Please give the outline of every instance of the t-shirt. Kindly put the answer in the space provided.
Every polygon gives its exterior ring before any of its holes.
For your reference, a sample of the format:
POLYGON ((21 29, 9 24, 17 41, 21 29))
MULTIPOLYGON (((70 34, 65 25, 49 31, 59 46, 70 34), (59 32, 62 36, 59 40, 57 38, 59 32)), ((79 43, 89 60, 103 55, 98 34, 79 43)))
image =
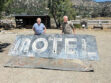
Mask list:
POLYGON ((39 35, 43 33, 44 31, 45 25, 43 23, 39 24, 35 23, 33 26, 33 28, 34 28, 37 35, 39 35))
POLYGON ((65 34, 73 34, 73 32, 74 26, 72 22, 68 21, 68 22, 65 23, 65 21, 62 25, 62 32, 65 34))

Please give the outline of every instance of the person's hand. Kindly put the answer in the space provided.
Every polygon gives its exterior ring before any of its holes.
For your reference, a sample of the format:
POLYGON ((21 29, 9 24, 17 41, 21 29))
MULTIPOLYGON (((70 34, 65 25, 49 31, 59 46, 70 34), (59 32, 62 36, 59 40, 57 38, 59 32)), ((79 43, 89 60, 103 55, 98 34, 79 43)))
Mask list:
POLYGON ((74 31, 74 36, 76 34, 74 31))
POLYGON ((73 34, 76 35, 75 31, 73 34))
POLYGON ((36 35, 35 31, 34 34, 35 35, 36 35))
POLYGON ((45 29, 43 33, 45 34, 46 33, 45 29))
POLYGON ((76 33, 75 29, 74 28, 73 30, 74 36, 76 33))
POLYGON ((63 32, 60 34, 65 34, 63 32))
POLYGON ((46 31, 46 28, 45 26, 43 34, 44 33, 45 35, 46 31))

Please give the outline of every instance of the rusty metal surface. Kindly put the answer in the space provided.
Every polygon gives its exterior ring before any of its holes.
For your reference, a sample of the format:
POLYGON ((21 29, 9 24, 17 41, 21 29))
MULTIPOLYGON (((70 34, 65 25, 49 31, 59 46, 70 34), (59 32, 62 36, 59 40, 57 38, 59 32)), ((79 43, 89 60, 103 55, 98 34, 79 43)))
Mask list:
POLYGON ((72 59, 89 60, 97 60, 99 59, 98 54, 98 52, 96 42, 96 38, 94 36, 88 35, 71 35, 71 34, 69 35, 65 34, 67 35, 55 34, 45 34, 43 35, 37 35, 39 36, 31 35, 21 35, 17 36, 15 43, 14 43, 12 48, 10 52, 9 51, 9 55, 14 56, 21 56, 34 57, 45 58, 62 59, 72 59))
POLYGON ((47 69, 62 70, 66 70, 83 71, 93 71, 92 65, 87 62, 92 61, 99 60, 97 47, 96 43, 96 39, 94 36, 88 35, 75 35, 69 34, 71 35, 65 34, 66 35, 56 34, 44 34, 42 35, 21 35, 17 36, 16 40, 11 49, 9 53, 9 55, 13 56, 13 58, 4 66, 6 67, 23 68, 43 68, 47 69))
POLYGON ((25 57, 14 57, 11 59, 10 60, 5 66, 5 67, 20 68, 40 68, 44 69, 42 68, 47 69, 62 70, 78 71, 85 72, 85 71, 88 72, 93 71, 93 69, 91 65, 91 64, 85 62, 80 60, 73 60, 59 59, 53 59, 43 58, 39 58, 31 57, 33 58, 25 57))

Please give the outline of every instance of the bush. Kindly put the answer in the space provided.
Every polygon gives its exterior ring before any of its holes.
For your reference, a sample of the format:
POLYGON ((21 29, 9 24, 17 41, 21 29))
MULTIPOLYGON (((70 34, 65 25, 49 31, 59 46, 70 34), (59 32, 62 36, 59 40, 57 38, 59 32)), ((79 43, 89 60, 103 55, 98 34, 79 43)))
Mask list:
POLYGON ((81 24, 74 24, 75 28, 81 28, 81 24))

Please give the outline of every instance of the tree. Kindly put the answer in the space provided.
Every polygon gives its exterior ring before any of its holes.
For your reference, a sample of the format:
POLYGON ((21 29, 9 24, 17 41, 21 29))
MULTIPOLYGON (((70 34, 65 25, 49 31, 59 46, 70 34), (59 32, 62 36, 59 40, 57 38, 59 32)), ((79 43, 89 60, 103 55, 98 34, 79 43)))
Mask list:
POLYGON ((106 6, 103 6, 101 13, 100 12, 101 17, 111 17, 111 7, 108 5, 104 5, 106 6))
POLYGON ((70 0, 49 0, 48 3, 49 11, 53 18, 54 18, 56 25, 57 29, 58 28, 61 26, 62 20, 64 15, 66 15, 70 18, 68 19, 75 19, 75 11, 73 7, 72 9, 72 2, 71 4, 70 0))
POLYGON ((9 4, 10 2, 11 4, 12 0, 0 0, 0 19, 2 17, 1 13, 3 13, 1 12, 5 10, 5 9, 9 4))
POLYGON ((20 14, 31 15, 46 15, 48 11, 46 8, 47 6, 47 0, 13 0, 13 1, 9 6, 6 11, 8 14, 14 14, 18 15, 18 14, 22 15, 20 14))

